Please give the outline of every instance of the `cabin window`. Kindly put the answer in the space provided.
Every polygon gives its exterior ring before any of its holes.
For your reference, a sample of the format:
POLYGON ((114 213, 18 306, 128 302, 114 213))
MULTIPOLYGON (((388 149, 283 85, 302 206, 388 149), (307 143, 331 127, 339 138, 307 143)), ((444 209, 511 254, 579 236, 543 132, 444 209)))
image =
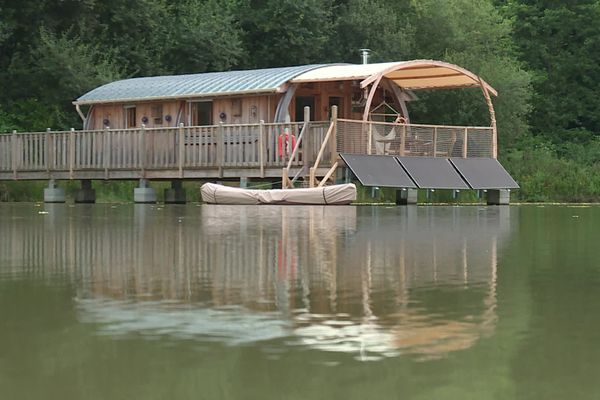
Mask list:
POLYGON ((153 120, 154 124, 160 125, 163 121, 163 108, 162 104, 157 104, 159 105, 152 105, 151 110, 151 116, 153 120))
POLYGON ((241 99, 233 99, 232 102, 232 116, 235 117, 241 117, 242 115, 242 103, 241 99))
POLYGON ((304 121, 304 107, 309 105, 310 109, 310 118, 313 122, 315 119, 315 96, 296 96, 295 117, 295 121, 300 122, 304 121))
POLYGON ((334 105, 338 107, 338 115, 339 117, 343 117, 342 97, 329 97, 328 112, 329 120, 331 117, 331 110, 334 105))
POLYGON ((136 107, 131 106, 133 107, 126 107, 125 110, 125 118, 126 116, 125 124, 126 128, 134 128, 137 126, 136 121, 136 107))
POLYGON ((200 126, 211 125, 213 124, 212 113, 213 115, 213 106, 212 102, 197 102, 193 104, 192 121, 192 125, 196 126, 200 126))

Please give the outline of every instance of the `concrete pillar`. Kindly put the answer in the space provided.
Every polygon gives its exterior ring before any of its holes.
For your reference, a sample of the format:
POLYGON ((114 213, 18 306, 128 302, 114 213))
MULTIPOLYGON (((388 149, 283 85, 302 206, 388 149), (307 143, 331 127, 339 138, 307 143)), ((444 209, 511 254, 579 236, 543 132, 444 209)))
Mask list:
POLYGON ((246 177, 240 177, 240 182, 239 187, 242 188, 247 188, 248 186, 249 179, 246 177))
POLYGON ((81 180, 81 188, 75 192, 75 203, 95 203, 96 199, 96 194, 95 189, 92 188, 92 180, 81 180))
POLYGON ((186 204, 186 192, 182 185, 182 180, 171 180, 171 188, 165 189, 164 192, 164 202, 167 204, 186 204))
POLYGON ((418 192, 417 189, 402 189, 396 191, 396 205, 417 205, 417 196, 418 192))
POLYGON ((44 188, 44 203, 65 203, 66 199, 65 193, 64 189, 58 187, 54 179, 50 179, 47 188, 44 188))
POLYGON ((506 189, 500 189, 498 190, 487 190, 487 205, 510 205, 510 190, 506 189))
POLYGON ((145 179, 139 179, 139 187, 134 188, 134 203, 156 203, 157 197, 155 189, 148 187, 148 181, 145 179))

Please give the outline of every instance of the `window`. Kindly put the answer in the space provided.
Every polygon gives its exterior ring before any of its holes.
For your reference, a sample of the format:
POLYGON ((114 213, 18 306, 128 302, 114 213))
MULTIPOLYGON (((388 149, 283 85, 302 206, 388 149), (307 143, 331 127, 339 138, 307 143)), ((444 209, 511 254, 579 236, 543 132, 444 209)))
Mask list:
POLYGON ((159 105, 152 105, 151 110, 151 116, 155 125, 161 125, 163 122, 163 109, 162 104, 157 104, 159 105))
POLYGON ((212 117, 213 108, 212 110, 212 102, 193 102, 192 117, 192 125, 199 126, 212 125, 213 122, 212 117))
POLYGON ((136 119, 136 108, 135 106, 125 107, 125 127, 128 128, 134 128, 137 126, 136 119))

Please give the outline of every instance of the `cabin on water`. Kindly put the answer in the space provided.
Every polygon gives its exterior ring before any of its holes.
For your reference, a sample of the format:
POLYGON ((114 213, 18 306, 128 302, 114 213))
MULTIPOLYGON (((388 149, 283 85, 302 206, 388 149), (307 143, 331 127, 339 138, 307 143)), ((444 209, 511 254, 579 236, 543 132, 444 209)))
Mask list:
POLYGON ((171 179, 174 185, 166 200, 182 200, 181 179, 239 179, 242 185, 249 179, 280 179, 283 187, 324 185, 341 177, 340 170, 348 167, 365 186, 388 186, 402 188, 411 203, 416 189, 487 189, 494 194, 491 203, 508 203, 507 189, 518 187, 497 162, 497 130, 492 98, 497 92, 480 77, 456 65, 432 59, 371 64, 320 64, 266 69, 124 79, 101 86, 83 95, 73 102, 83 122, 83 131, 27 133, 0 136, 0 179, 50 179, 49 193, 61 194, 54 182, 61 179, 81 179, 83 183, 80 201, 93 200, 90 179, 140 179, 140 187, 136 189, 136 200, 153 202, 157 198, 146 182, 152 179, 171 179), (413 124, 406 103, 414 100, 419 89, 480 88, 489 111, 489 126, 450 126, 413 124))

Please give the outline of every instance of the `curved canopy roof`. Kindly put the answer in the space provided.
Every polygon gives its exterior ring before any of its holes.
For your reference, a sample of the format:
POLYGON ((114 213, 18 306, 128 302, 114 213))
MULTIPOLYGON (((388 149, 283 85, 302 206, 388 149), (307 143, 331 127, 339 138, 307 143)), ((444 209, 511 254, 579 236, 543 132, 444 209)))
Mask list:
POLYGON ((402 88, 408 90, 477 87, 483 86, 494 95, 498 95, 495 90, 478 76, 463 68, 453 64, 431 60, 415 60, 410 61, 353 65, 331 65, 309 71, 295 77, 291 82, 296 83, 305 82, 351 80, 361 80, 361 87, 365 87, 374 82, 379 78, 384 77, 392 81, 402 88))
POLYGON ((321 64, 252 70, 204 73, 200 74, 135 78, 117 81, 99 87, 83 95, 73 103, 79 105, 115 102, 125 102, 171 98, 190 98, 211 97, 231 95, 276 93, 286 91, 288 83, 318 82, 348 80, 360 80, 363 88, 383 78, 390 80, 402 88, 409 90, 472 87, 485 87, 492 95, 497 95, 496 91, 478 76, 467 70, 453 64, 431 60, 416 60, 410 61, 369 64, 321 64))

